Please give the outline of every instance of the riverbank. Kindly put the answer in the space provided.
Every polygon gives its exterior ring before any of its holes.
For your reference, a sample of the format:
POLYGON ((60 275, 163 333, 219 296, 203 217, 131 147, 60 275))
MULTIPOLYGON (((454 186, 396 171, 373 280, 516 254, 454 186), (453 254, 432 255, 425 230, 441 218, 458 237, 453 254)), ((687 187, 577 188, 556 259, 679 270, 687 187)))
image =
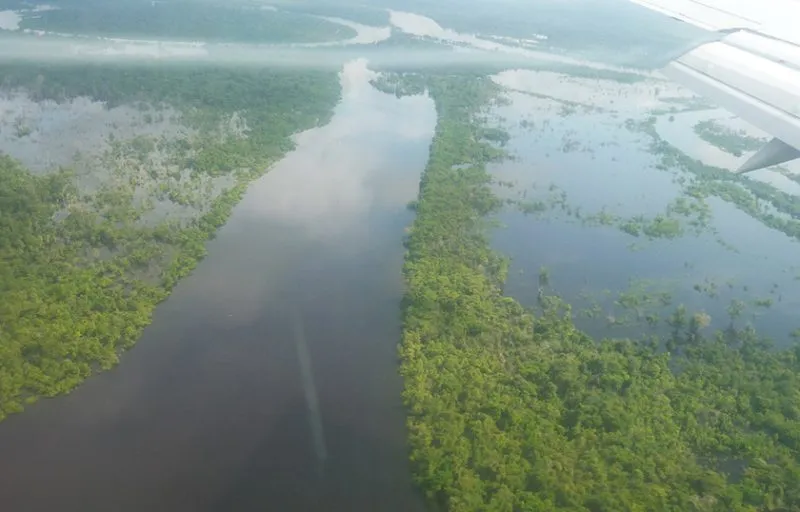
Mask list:
POLYGON ((401 356, 414 476, 433 502, 448 510, 724 510, 740 511, 800 505, 800 487, 797 482, 800 431, 796 427, 799 366, 793 350, 775 351, 749 327, 739 328, 734 310, 727 330, 705 334, 708 317, 679 306, 667 320, 672 332, 668 338, 594 341, 574 327, 569 307, 554 297, 540 296, 540 313, 535 316, 501 293, 507 267, 505 258, 491 250, 487 241, 489 217, 501 204, 492 191, 486 163, 502 157, 502 152, 482 136, 486 107, 499 98, 499 90, 483 77, 441 76, 429 79, 428 88, 437 105, 439 120, 416 206, 417 216, 409 234, 405 271, 407 291, 401 356))
MULTIPOLYGON (((67 395, 39 402, 0 423, 0 491, 5 509, 31 512, 104 510, 111 502, 119 512, 161 511, 182 512, 243 510, 373 510, 405 512, 424 510, 422 498, 411 481, 396 351, 401 332, 399 305, 403 296, 403 232, 414 216, 405 206, 416 194, 436 121, 433 101, 426 95, 398 98, 372 89, 368 81, 374 74, 362 60, 344 66, 335 90, 342 95, 329 121, 292 137, 295 148, 252 183, 225 223, 205 245, 208 253, 153 312, 153 320, 115 368, 93 376, 67 395)), ((308 95, 306 106, 318 96, 308 95)))
POLYGON ((180 67, 169 71, 152 65, 140 68, 82 66, 45 69, 32 65, 8 65, 4 73, 5 101, 11 106, 22 104, 13 122, 18 130, 3 129, 5 150, 31 164, 31 172, 8 156, 0 160, 0 206, 2 210, 2 271, 0 311, 3 357, 0 366, 0 419, 43 397, 66 393, 99 369, 108 369, 117 363, 121 351, 132 347, 150 321, 155 305, 165 299, 178 281, 188 275, 205 254, 205 244, 225 222, 249 185, 293 147, 292 134, 327 122, 340 95, 336 74, 310 71, 235 70, 180 67))

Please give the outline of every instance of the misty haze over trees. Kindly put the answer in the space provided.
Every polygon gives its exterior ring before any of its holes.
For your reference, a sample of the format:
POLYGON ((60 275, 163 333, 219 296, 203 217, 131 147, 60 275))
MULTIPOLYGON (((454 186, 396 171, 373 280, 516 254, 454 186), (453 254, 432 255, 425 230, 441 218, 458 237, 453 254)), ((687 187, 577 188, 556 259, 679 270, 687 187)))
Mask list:
POLYGON ((412 0, 261 2, 64 0, 46 5, 0 0, 0 421, 0 501, 11 510, 101 510, 115 502, 124 510, 360 510, 779 511, 800 509, 800 324, 800 280, 796 244, 800 234, 800 175, 789 165, 742 176, 728 171, 762 144, 767 135, 653 72, 654 65, 707 35, 626 2, 426 2, 412 0))

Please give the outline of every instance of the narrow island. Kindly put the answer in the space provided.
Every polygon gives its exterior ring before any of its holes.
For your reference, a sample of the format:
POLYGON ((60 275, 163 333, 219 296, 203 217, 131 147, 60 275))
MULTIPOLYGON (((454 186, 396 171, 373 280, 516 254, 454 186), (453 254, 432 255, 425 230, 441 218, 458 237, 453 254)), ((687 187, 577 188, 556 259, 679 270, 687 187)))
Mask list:
POLYGON ((732 321, 727 330, 705 334, 706 317, 678 308, 668 320, 672 333, 668 339, 592 339, 574 327, 569 306, 554 297, 543 297, 541 311, 535 314, 502 293, 507 261, 490 248, 487 237, 491 215, 502 203, 493 193, 487 163, 502 157, 502 151, 481 135, 485 109, 500 97, 500 90, 488 79, 467 74, 429 75, 426 86, 436 103, 439 119, 416 205, 417 215, 407 241, 408 251, 404 270, 407 282, 401 355, 411 454, 415 477, 436 509, 458 511, 564 510, 597 512, 626 510, 725 511, 792 510, 800 505, 800 384, 797 348, 777 350, 750 328, 741 328, 732 321))

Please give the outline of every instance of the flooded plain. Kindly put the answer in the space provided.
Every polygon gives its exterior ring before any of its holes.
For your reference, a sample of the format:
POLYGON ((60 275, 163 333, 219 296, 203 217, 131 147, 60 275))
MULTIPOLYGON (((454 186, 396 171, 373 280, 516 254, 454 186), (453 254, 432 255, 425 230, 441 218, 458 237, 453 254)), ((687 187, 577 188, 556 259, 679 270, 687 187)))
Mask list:
POLYGON ((408 472, 400 378, 396 370, 396 345, 400 335, 400 301, 402 294, 403 230, 412 220, 405 204, 415 197, 435 124, 434 102, 425 96, 398 98, 374 90, 368 83, 372 75, 363 61, 350 63, 342 73, 343 98, 330 124, 297 135, 297 148, 251 187, 227 224, 208 246, 209 255, 158 309, 153 322, 119 367, 93 378, 67 397, 44 401, 0 423, 0 494, 9 510, 43 511, 47 510, 82 511, 99 504, 121 511, 284 510, 417 510, 420 503, 408 472))
MULTIPOLYGON (((725 328, 730 322, 728 308, 733 300, 743 301, 747 312, 738 322, 754 324, 758 331, 784 345, 797 325, 796 312, 800 306, 800 267, 797 263, 797 240, 769 228, 728 202, 712 196, 703 201, 704 221, 695 229, 685 229, 679 236, 656 237, 634 236, 602 218, 652 218, 669 214, 677 200, 696 201, 685 192, 696 176, 677 166, 665 167, 652 147, 653 134, 634 128, 654 116, 656 135, 681 152, 708 165, 734 170, 752 151, 736 157, 701 139, 694 127, 712 119, 735 132, 761 138, 764 134, 715 108, 698 108, 692 94, 668 82, 653 80, 630 84, 529 71, 506 71, 494 79, 509 89, 510 104, 493 112, 497 122, 511 133, 507 148, 514 158, 491 169, 497 178, 515 185, 506 195, 543 204, 541 211, 522 213, 511 207, 499 217, 505 227, 495 232, 495 246, 514 260, 506 292, 533 306, 540 292, 540 268, 547 277, 547 291, 561 296, 572 305, 577 324, 597 336, 620 335, 641 336, 643 332, 665 332, 664 318, 682 303, 691 312, 703 312, 711 316, 711 328, 725 328), (662 317, 660 327, 646 323, 648 314, 662 317)), ((767 182, 782 192, 798 194, 798 183, 770 168, 753 174, 752 179, 767 182)))
MULTIPOLYGON (((400 332, 404 230, 414 218, 405 205, 416 197, 436 119, 433 101, 425 95, 397 97, 376 91, 369 82, 375 76, 363 60, 349 61, 341 73, 342 99, 329 124, 296 135, 297 148, 252 186, 216 239, 208 244, 209 255, 157 310, 152 324, 117 368, 91 378, 70 395, 40 402, 0 423, 0 496, 8 510, 77 512, 101 505, 117 511, 338 510, 421 510, 421 500, 410 480, 396 353, 400 332)), ((491 113, 495 122, 509 131, 508 149, 513 158, 490 168, 496 178, 514 184, 501 192, 511 199, 545 205, 525 215, 512 205, 498 217, 505 226, 494 232, 494 246, 514 259, 505 292, 533 306, 543 286, 572 304, 577 324, 595 335, 631 335, 666 329, 645 321, 652 313, 667 314, 680 304, 709 315, 712 329, 726 327, 731 300, 747 303, 745 321, 782 343, 795 325, 800 289, 797 242, 716 196, 697 203, 686 195, 696 177, 683 168, 666 166, 652 148, 655 135, 678 151, 713 167, 733 168, 744 159, 702 140, 695 127, 710 120, 760 139, 761 134, 654 73, 552 53, 545 48, 557 30, 538 29, 517 37, 456 30, 420 14, 388 10, 387 25, 370 26, 336 17, 323 18, 357 34, 340 40, 278 46, 112 38, 73 38, 68 34, 42 33, 34 45, 0 45, 0 57, 61 58, 84 62, 129 57, 257 64, 335 66, 370 49, 370 59, 407 65, 462 62, 498 63, 503 59, 581 67, 581 74, 511 70, 495 75, 510 102, 491 113), (682 198, 704 216, 696 227, 668 237, 633 236, 605 217, 651 219, 671 212, 682 198), (379 50, 396 34, 442 45, 439 50, 379 50), (624 72, 629 82, 585 77, 598 71, 624 72), (655 134, 639 128, 651 121, 655 134)), ((87 100, 42 105, 16 93, 1 98, 0 147, 40 172, 70 159, 78 149, 100 151, 109 132, 123 139, 144 131, 152 136, 185 137, 173 112, 163 111, 163 122, 144 122, 156 113, 123 106, 109 109, 87 100), (45 136, 63 141, 42 153, 39 142, 45 136)), ((800 191, 790 168, 755 172, 752 177, 793 195, 800 191)), ((0 29, 20 29, 20 13, 2 11, 0 29)))

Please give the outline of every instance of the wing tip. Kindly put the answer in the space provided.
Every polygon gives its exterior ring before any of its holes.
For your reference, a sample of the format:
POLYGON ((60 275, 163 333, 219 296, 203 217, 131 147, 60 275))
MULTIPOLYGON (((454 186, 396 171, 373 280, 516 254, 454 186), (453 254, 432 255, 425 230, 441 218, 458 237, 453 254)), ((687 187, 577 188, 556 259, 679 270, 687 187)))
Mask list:
POLYGON ((800 158, 800 150, 777 138, 774 138, 754 154, 735 171, 736 174, 742 174, 769 167, 800 158))

